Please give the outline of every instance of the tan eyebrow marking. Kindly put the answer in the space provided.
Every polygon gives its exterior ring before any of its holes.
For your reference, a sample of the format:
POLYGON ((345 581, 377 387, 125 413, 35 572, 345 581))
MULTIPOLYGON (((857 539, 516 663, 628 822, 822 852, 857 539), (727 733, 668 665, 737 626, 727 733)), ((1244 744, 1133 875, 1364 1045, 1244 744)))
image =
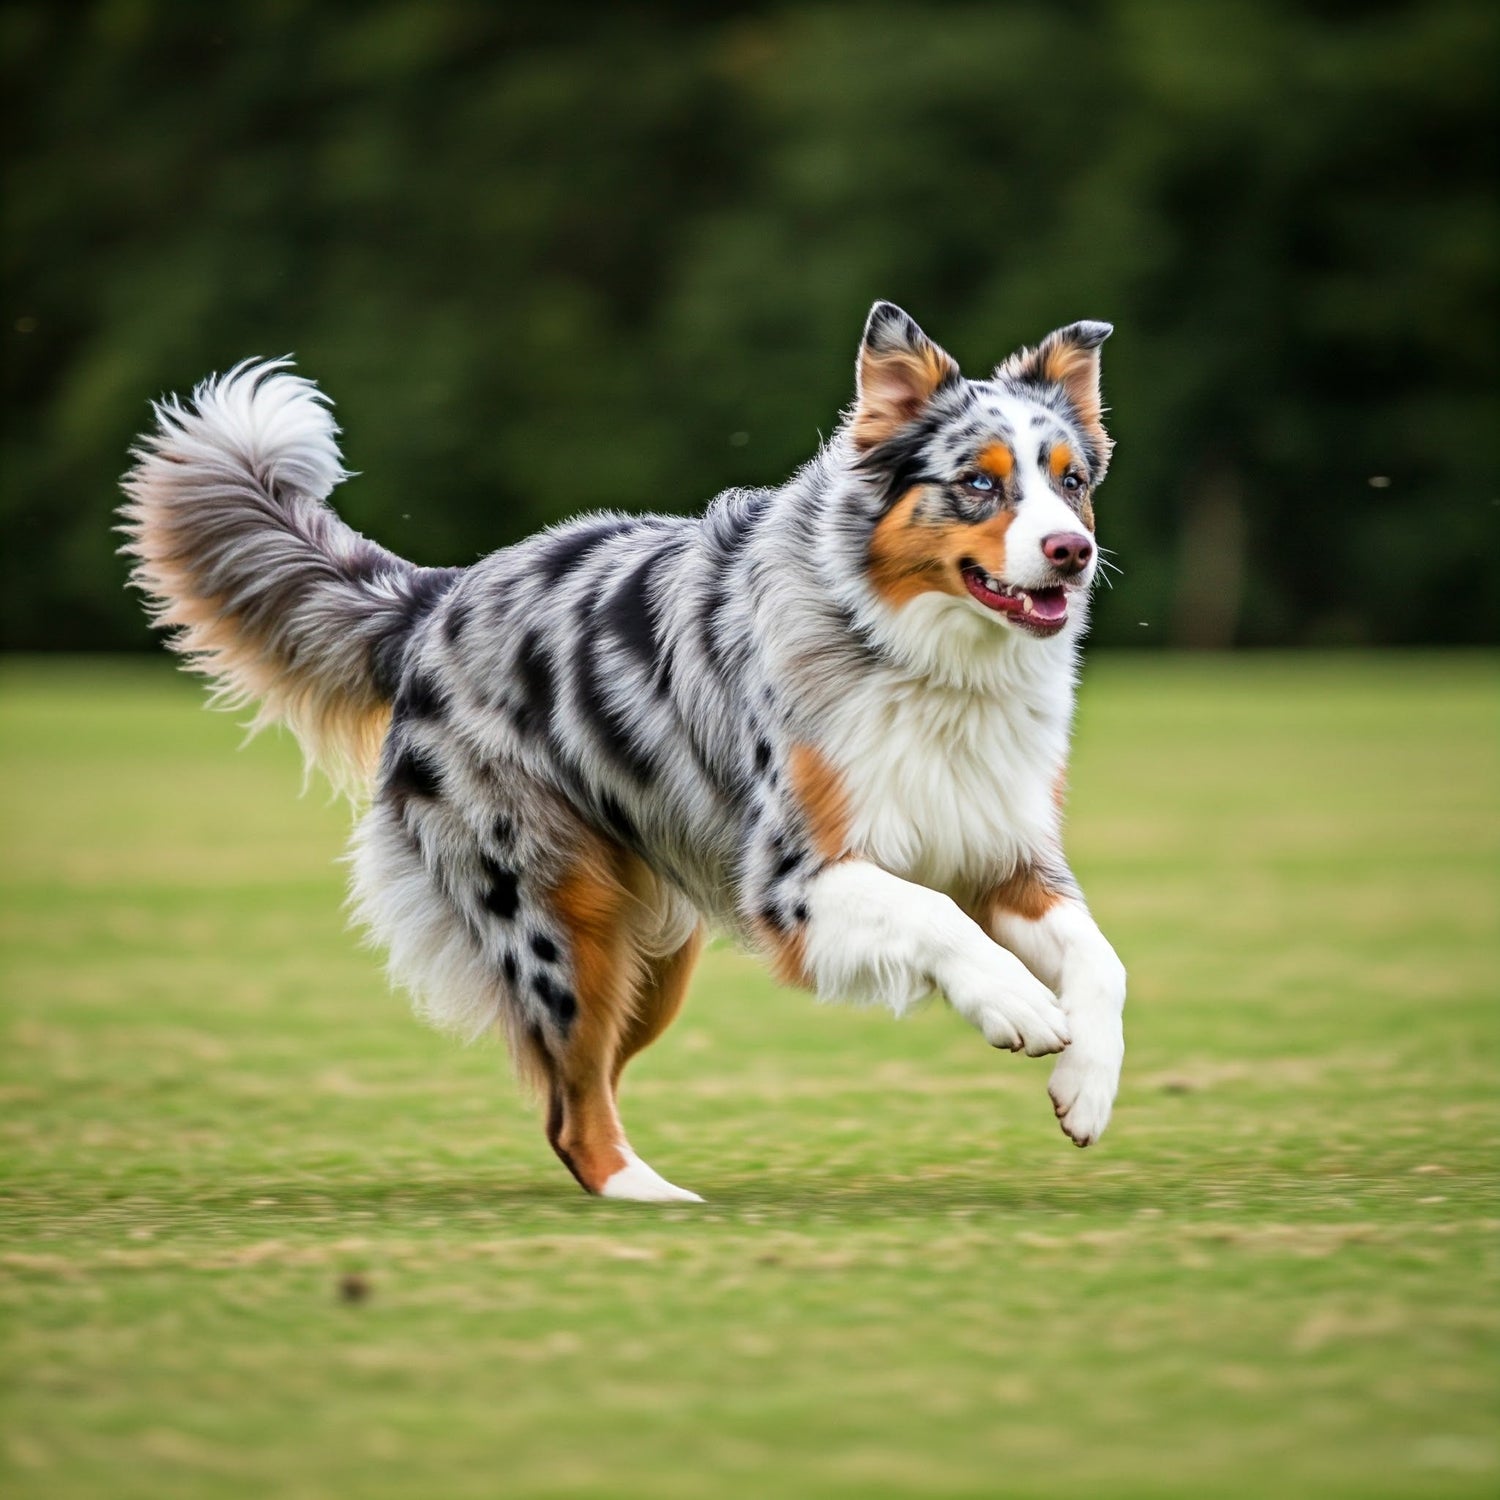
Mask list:
POLYGON ((978 456, 976 461, 979 467, 987 473, 1002 481, 1008 480, 1014 469, 1015 460, 1013 451, 1007 443, 995 442, 983 450, 978 456))
POLYGON ((1053 477, 1059 479, 1073 466, 1073 457, 1070 447, 1065 443, 1059 443, 1052 448, 1049 458, 1049 468, 1053 477))

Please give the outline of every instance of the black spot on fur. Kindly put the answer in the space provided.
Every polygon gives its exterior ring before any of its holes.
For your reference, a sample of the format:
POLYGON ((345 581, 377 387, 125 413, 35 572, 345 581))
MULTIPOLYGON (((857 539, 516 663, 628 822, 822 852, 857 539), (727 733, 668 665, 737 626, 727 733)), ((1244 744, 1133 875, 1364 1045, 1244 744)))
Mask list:
POLYGON ((770 765, 772 754, 772 747, 767 741, 761 740, 756 743, 755 754, 755 766, 758 774, 764 775, 770 765))
POLYGON ((556 586, 571 572, 580 566, 588 556, 606 541, 637 524, 623 519, 612 519, 572 527, 539 540, 530 563, 532 572, 549 586, 556 586))
POLYGON ((638 848, 640 841, 639 832, 635 823, 619 800, 606 792, 598 798, 600 815, 608 830, 629 846, 638 848))
POLYGON ((552 662, 535 631, 524 636, 517 651, 515 667, 525 695, 523 702, 517 705, 515 716, 517 726, 525 732, 544 733, 548 728, 555 701, 555 680, 552 662))
POLYGON ((774 932, 781 933, 785 931, 786 925, 783 915, 774 905, 767 905, 760 913, 760 920, 774 932))
POLYGON ((506 814, 497 814, 492 824, 491 837, 496 844, 502 846, 508 846, 514 836, 514 825, 511 818, 506 814))
POLYGON ((414 631, 447 596, 464 571, 460 567, 421 567, 402 572, 399 562, 394 567, 400 580, 398 598, 399 619, 384 630, 371 647, 371 673, 379 690, 387 697, 394 692, 401 679, 401 665, 414 631))
POLYGON ((809 910, 805 903, 798 903, 794 909, 793 915, 797 924, 805 924, 809 919, 809 910))
POLYGON ((565 1030, 569 1028, 577 1013, 577 1001, 572 992, 558 983, 546 971, 540 971, 532 979, 532 990, 546 1007, 560 1027, 565 1030))
POLYGON ((418 671, 410 671, 406 675, 394 706, 394 716, 398 719, 410 719, 423 720, 441 717, 445 710, 445 701, 442 694, 430 677, 418 671))
POLYGON ((464 573, 464 569, 457 567, 421 568, 409 580, 403 607, 408 623, 413 626, 426 618, 449 593, 464 573))
POLYGON ((701 535, 708 548, 703 589, 702 634, 709 660, 717 667, 723 664, 723 646, 718 633, 720 611, 732 593, 732 578, 736 564, 769 509, 770 491, 738 491, 728 493, 715 502, 701 524, 701 535))
POLYGON ((586 637, 580 639, 574 667, 579 711, 590 724, 601 748, 613 759, 640 785, 649 786, 655 781, 658 767, 652 751, 641 745, 633 734, 630 716, 611 695, 600 674, 593 641, 586 637))
POLYGON ((402 662, 412 634, 448 593, 463 571, 457 568, 415 568, 403 576, 398 605, 399 619, 385 630, 370 648, 370 670, 378 689, 385 696, 391 696, 400 682, 402 662))
POLYGON ((701 635, 707 656, 715 670, 722 670, 723 664, 722 648, 718 633, 718 617, 725 601, 725 592, 711 581, 705 593, 701 622, 701 635))
POLYGON ((555 943, 548 937, 542 934, 534 934, 530 940, 531 951, 538 959, 545 963, 555 963, 558 957, 558 950, 555 943))
POLYGON ((482 898, 485 908, 492 914, 504 920, 512 920, 519 909, 519 878, 516 872, 502 865, 487 854, 481 857, 481 865, 486 881, 486 888, 482 898))
POLYGON ((514 953, 508 950, 502 955, 502 971, 508 984, 514 986, 518 977, 518 963, 514 953))
POLYGON ((657 658, 654 676, 654 684, 659 694, 664 697, 669 697, 672 690, 674 667, 674 653, 672 647, 669 643, 657 658))
POLYGON ((431 799, 442 795, 442 771, 438 763, 428 752, 416 747, 407 747, 395 760, 385 778, 384 792, 400 806, 413 797, 431 799))
POLYGON ((930 412, 921 421, 901 430, 888 441, 873 448, 859 460, 858 468, 879 481, 879 515, 883 515, 916 484, 937 481, 938 477, 928 472, 928 444, 940 427, 949 420, 948 414, 930 412))
POLYGON ((443 623, 444 637, 450 645, 456 645, 464 631, 470 618, 471 606, 467 601, 458 601, 448 606, 443 623))
POLYGON ((782 879, 800 864, 803 857, 802 852, 794 850, 783 855, 774 868, 773 873, 773 879, 782 879))
POLYGON ((628 574, 608 596, 599 612, 599 621, 644 664, 654 665, 658 649, 658 625, 656 608, 651 595, 651 583, 655 572, 677 549, 676 539, 651 553, 628 574))

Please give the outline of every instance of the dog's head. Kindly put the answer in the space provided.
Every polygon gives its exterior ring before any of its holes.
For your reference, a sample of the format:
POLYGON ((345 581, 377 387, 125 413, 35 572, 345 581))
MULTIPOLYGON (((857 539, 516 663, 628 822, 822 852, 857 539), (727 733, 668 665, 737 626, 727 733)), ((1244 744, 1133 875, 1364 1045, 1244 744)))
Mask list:
POLYGON ((947 599, 988 619, 998 630, 1043 638, 1059 635, 1079 617, 1099 564, 1093 502, 1113 446, 1102 424, 1099 350, 1112 328, 1102 322, 1078 322, 1010 355, 988 379, 972 380, 896 305, 879 301, 870 313, 859 352, 857 398, 845 428, 852 462, 872 505, 865 512, 865 585, 886 612, 901 614, 917 601, 924 616, 947 599))

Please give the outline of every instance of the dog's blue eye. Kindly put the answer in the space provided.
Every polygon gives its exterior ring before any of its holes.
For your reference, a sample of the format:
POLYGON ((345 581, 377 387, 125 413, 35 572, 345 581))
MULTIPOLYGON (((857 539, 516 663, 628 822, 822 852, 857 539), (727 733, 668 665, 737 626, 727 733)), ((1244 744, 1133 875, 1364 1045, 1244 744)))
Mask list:
POLYGON ((1081 477, 1075 472, 1070 471, 1062 478, 1062 485, 1066 490, 1075 491, 1082 487, 1082 482, 1081 477))
POLYGON ((975 473, 968 476, 964 481, 965 485, 969 488, 979 492, 986 493, 994 490, 995 486, 993 479, 984 473, 975 473))

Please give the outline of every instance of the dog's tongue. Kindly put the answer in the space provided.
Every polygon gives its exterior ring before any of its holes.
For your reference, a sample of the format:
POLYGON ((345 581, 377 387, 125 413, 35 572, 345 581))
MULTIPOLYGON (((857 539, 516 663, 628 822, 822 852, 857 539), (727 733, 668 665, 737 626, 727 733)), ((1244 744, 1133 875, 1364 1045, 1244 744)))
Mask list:
POLYGON ((1050 622, 1064 618, 1067 613, 1067 599, 1061 587, 1029 591, 1033 607, 1031 612, 1034 618, 1050 622))

